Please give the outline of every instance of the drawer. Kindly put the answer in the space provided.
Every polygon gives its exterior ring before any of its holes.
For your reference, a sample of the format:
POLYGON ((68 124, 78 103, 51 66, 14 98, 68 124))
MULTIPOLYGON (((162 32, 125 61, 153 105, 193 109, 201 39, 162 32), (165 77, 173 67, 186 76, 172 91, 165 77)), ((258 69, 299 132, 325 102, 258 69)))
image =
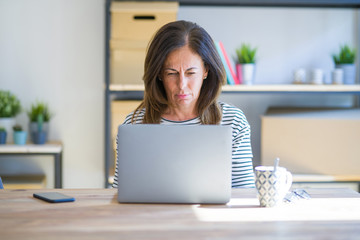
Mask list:
POLYGON ((111 48, 110 59, 110 79, 111 83, 116 84, 144 84, 142 79, 144 72, 144 64, 146 52, 146 46, 139 43, 132 44, 128 43, 121 46, 111 48))
POLYGON ((154 33, 165 24, 169 22, 175 21, 178 9, 178 2, 113 2, 111 8, 111 39, 116 40, 150 40, 154 33))

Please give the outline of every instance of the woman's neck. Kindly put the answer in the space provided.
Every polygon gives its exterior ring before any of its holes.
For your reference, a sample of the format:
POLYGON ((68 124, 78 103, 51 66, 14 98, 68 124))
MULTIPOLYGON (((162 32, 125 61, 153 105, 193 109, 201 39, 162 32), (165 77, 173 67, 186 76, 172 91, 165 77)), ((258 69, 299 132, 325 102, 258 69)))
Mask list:
POLYGON ((197 112, 193 109, 189 110, 185 109, 172 109, 170 108, 165 111, 165 113, 160 116, 168 120, 175 121, 184 121, 196 118, 198 116, 197 112))

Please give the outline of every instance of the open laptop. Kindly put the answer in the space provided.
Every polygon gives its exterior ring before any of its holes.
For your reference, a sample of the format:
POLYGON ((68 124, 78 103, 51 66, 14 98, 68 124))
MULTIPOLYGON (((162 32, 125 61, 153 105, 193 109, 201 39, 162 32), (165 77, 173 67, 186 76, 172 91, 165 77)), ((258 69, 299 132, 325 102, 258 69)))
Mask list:
POLYGON ((120 125, 118 129, 117 155, 118 167, 118 201, 122 203, 186 203, 209 204, 226 204, 231 198, 231 174, 232 132, 230 127, 214 125, 181 126, 177 125, 140 124, 138 125, 120 125))

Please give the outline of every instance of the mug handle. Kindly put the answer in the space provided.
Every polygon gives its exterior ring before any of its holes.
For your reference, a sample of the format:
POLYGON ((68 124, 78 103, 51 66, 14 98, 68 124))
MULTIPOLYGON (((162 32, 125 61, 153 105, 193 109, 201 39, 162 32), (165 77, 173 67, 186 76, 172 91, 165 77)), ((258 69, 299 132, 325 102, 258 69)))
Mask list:
POLYGON ((290 189, 293 181, 293 179, 292 174, 288 171, 286 173, 286 186, 285 188, 287 193, 290 189))

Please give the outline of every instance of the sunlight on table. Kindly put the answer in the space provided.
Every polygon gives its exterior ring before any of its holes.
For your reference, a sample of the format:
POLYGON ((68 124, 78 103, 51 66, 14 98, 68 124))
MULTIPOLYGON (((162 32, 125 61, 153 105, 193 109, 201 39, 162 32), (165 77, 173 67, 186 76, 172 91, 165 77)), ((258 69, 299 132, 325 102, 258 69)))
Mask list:
POLYGON ((301 221, 305 220, 310 221, 349 221, 360 220, 360 198, 323 198, 306 200, 302 200, 292 203, 285 203, 280 206, 272 208, 264 208, 259 206, 259 201, 256 199, 248 199, 232 198, 228 204, 220 206, 208 205, 194 205, 193 210, 198 220, 206 222, 241 222, 296 221, 301 221))

